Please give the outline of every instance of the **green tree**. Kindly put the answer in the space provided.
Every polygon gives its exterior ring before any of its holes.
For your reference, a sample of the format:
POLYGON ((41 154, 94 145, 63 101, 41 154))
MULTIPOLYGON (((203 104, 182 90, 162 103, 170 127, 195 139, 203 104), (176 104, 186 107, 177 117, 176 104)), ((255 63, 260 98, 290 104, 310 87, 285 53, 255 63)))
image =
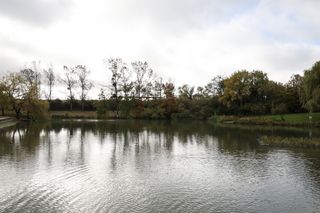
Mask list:
POLYGON ((0 82, 0 103, 1 115, 4 116, 5 114, 5 110, 9 108, 9 98, 6 92, 6 85, 2 82, 0 82))
POLYGON ((309 70, 304 71, 304 77, 303 75, 302 85, 301 100, 303 104, 304 108, 305 108, 311 112, 316 111, 314 110, 319 110, 320 106, 320 60, 313 65, 313 67, 309 70))
POLYGON ((286 102, 288 107, 288 111, 292 113, 297 113, 302 111, 302 103, 301 105, 302 99, 301 100, 302 87, 303 77, 298 74, 294 74, 296 75, 292 75, 289 81, 285 84, 286 90, 286 95, 284 98, 286 102))
POLYGON ((176 99, 174 95, 174 93, 175 87, 173 83, 166 83, 163 85, 164 95, 165 93, 165 98, 163 101, 162 107, 164 110, 164 114, 166 118, 171 118, 172 114, 176 112, 177 110, 177 104, 176 99))
POLYGON ((185 84, 184 85, 178 88, 179 98, 183 99, 187 99, 192 100, 194 95, 194 87, 190 87, 189 85, 185 84))
POLYGON ((214 96, 221 96, 223 94, 224 90, 224 81, 225 79, 221 76, 216 76, 204 87, 205 91, 205 93, 209 96, 213 97, 214 96))
POLYGON ((232 74, 229 78, 225 79, 223 83, 224 85, 224 92, 222 96, 220 97, 220 101, 227 106, 230 107, 234 104, 240 105, 240 108, 246 100, 246 99, 250 97, 250 89, 251 83, 250 74, 248 71, 244 70, 245 71, 238 71, 232 74))

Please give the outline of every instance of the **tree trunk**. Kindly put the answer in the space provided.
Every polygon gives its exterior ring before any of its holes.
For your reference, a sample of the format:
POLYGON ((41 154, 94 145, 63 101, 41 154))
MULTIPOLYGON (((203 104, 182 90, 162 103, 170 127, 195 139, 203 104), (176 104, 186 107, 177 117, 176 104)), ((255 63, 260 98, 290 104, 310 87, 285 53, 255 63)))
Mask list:
POLYGON ((74 110, 73 109, 73 105, 72 102, 73 102, 71 98, 70 100, 70 111, 74 110))
POLYGON ((81 108, 82 106, 82 111, 84 111, 84 101, 83 99, 81 105, 82 105, 81 108))
POLYGON ((70 111, 74 110, 73 109, 73 96, 71 88, 71 86, 69 86, 69 90, 70 100, 70 111))
POLYGON ((16 117, 19 121, 21 117, 20 109, 17 109, 15 106, 14 109, 16 116, 16 117))

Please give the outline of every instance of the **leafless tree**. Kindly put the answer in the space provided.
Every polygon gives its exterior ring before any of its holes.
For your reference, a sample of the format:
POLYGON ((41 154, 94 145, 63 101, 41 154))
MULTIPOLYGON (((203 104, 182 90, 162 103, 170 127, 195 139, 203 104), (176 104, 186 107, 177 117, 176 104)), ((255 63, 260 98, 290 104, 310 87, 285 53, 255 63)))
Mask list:
POLYGON ((21 70, 22 75, 24 76, 27 82, 28 84, 29 82, 29 86, 35 86, 37 89, 37 95, 39 99, 41 96, 41 74, 42 72, 41 63, 42 65, 41 61, 33 61, 30 63, 25 65, 25 68, 21 70))
POLYGON ((148 96, 151 91, 152 83, 151 78, 152 80, 153 75, 153 71, 149 66, 147 62, 146 62, 137 61, 132 63, 133 70, 135 74, 136 79, 135 82, 135 89, 136 95, 139 99, 143 96, 142 95, 148 96))
POLYGON ((68 97, 70 101, 70 109, 72 112, 73 108, 74 94, 74 90, 77 85, 77 77, 75 72, 75 68, 70 68, 66 66, 64 66, 64 77, 62 79, 62 84, 63 82, 66 86, 69 93, 68 97))
POLYGON ((121 98, 120 96, 121 88, 120 82, 121 80, 121 74, 122 70, 126 69, 126 65, 121 58, 109 58, 104 61, 106 65, 107 69, 111 71, 111 89, 112 93, 111 97, 113 104, 113 109, 116 113, 116 116, 119 117, 119 102, 121 98))
POLYGON ((33 61, 31 64, 32 65, 26 65, 24 69, 23 68, 20 72, 25 79, 29 87, 36 87, 36 92, 39 99, 41 95, 40 87, 41 83, 40 62, 33 61))
POLYGON ((131 79, 132 75, 132 70, 127 67, 125 63, 120 70, 120 83, 121 91, 122 91, 125 98, 127 100, 129 96, 130 92, 132 92, 133 87, 133 83, 131 79))
POLYGON ((87 94, 89 90, 93 87, 93 85, 88 78, 89 74, 90 74, 90 70, 88 70, 86 66, 82 65, 77 65, 75 69, 76 69, 76 73, 78 77, 80 89, 81 89, 80 97, 81 103, 82 111, 84 111, 84 104, 87 97, 87 94))
POLYGON ((53 87, 55 83, 56 75, 55 77, 54 71, 52 65, 46 69, 44 69, 44 74, 45 80, 47 84, 48 88, 48 92, 46 93, 46 97, 48 101, 51 101, 52 99, 52 93, 53 87))
POLYGON ((163 78, 158 76, 156 78, 155 76, 154 91, 154 97, 159 98, 161 99, 163 95, 163 78))

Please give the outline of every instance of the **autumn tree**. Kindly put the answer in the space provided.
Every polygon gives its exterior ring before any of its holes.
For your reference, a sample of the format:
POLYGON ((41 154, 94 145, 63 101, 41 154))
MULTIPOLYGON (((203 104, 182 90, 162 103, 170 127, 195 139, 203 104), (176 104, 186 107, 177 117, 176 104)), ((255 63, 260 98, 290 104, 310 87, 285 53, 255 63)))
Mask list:
POLYGON ((22 110, 24 106, 25 102, 24 103, 24 98, 27 92, 27 86, 26 81, 23 77, 21 73, 12 73, 10 74, 5 76, 3 79, 2 83, 4 84, 5 88, 5 94, 8 98, 9 104, 10 104, 10 108, 15 112, 17 120, 18 119, 22 118, 21 117, 22 110))
MULTIPOLYGON (((38 98, 40 98, 40 92, 41 76, 40 72, 37 71, 30 68, 25 68, 20 71, 22 76, 24 79, 27 86, 31 87, 35 87, 36 91, 38 98)), ((35 64, 34 66, 36 66, 35 64)))
POLYGON ((13 73, 7 74, 9 75, 4 76, 1 82, 1 88, 2 92, 1 96, 4 96, 6 99, 7 107, 15 112, 17 120, 22 117, 22 113, 25 111, 27 118, 37 118, 47 113, 47 102, 40 100, 39 96, 38 85, 33 82, 37 82, 30 71, 31 70, 23 70, 24 72, 13 73))
POLYGON ((241 71, 237 71, 223 81, 223 94, 219 96, 219 100, 226 106, 234 113, 240 113, 244 114, 248 113, 259 114, 265 113, 266 109, 266 105, 268 100, 267 87, 269 80, 266 73, 264 73, 261 71, 254 71, 250 72, 245 70, 241 71))
POLYGON ((24 107, 23 109, 26 113, 26 115, 27 119, 31 119, 32 120, 45 118, 49 108, 49 106, 48 102, 43 100, 39 99, 38 94, 38 87, 35 85, 31 86, 28 86, 28 88, 23 98, 24 103, 24 107))
POLYGON ((250 76, 249 72, 244 70, 245 71, 239 71, 234 73, 228 78, 224 80, 224 85, 225 87, 223 96, 220 97, 220 101, 224 104, 229 107, 234 103, 239 104, 241 108, 244 101, 249 97, 250 93, 250 76))

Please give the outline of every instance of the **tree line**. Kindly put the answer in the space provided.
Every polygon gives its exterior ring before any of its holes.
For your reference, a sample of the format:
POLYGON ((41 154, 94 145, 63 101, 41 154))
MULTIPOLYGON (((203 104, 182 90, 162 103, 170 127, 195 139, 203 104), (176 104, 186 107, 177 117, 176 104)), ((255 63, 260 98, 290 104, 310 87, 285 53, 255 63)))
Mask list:
POLYGON ((255 70, 251 71, 245 70, 236 71, 228 77, 216 76, 205 85, 196 87, 186 84, 176 87, 173 82, 166 80, 153 71, 147 62, 137 61, 128 64, 120 58, 110 58, 104 60, 105 67, 110 76, 107 80, 109 86, 101 88, 96 100, 87 100, 88 95, 93 86, 93 82, 89 81, 90 71, 85 65, 78 65, 73 67, 63 66, 63 74, 59 76, 52 66, 41 68, 40 63, 34 62, 30 65, 17 72, 10 73, 2 77, 0 84, 0 108, 3 116, 5 111, 14 112, 17 118, 25 117, 30 118, 45 116, 48 110, 96 110, 99 117, 104 118, 112 117, 117 118, 155 118, 159 119, 182 118, 207 119, 219 114, 240 115, 252 115, 314 112, 320 110, 320 62, 316 62, 311 68, 304 71, 303 75, 294 74, 287 83, 282 83, 270 80, 266 72, 255 70), (52 99, 57 81, 66 88, 67 96, 66 100, 52 99), (44 93, 44 98, 40 95, 44 93))

